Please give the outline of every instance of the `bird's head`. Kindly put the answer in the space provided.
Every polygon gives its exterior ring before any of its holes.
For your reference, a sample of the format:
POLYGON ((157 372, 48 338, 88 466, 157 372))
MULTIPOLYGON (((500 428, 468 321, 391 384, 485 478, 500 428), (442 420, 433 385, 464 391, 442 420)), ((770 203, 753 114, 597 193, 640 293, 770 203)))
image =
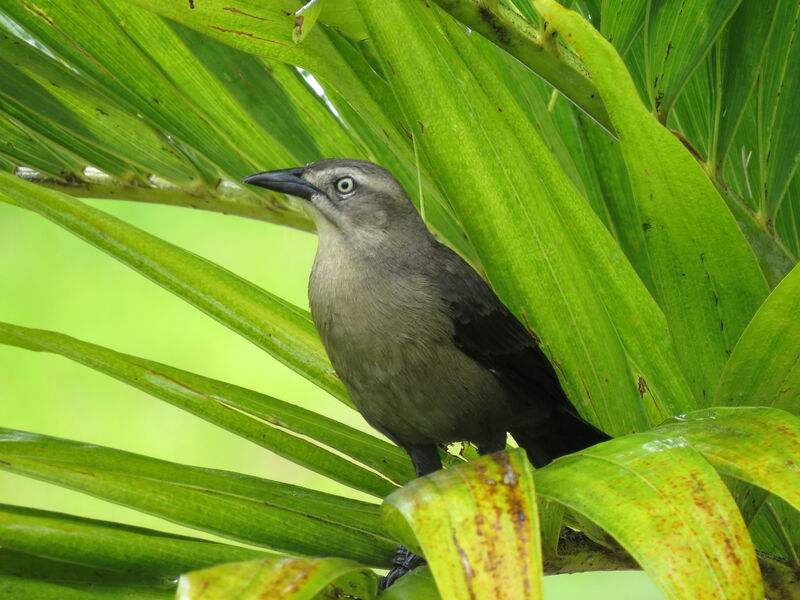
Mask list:
POLYGON ((343 159, 326 159, 298 168, 263 172, 244 178, 242 182, 299 197, 309 201, 311 215, 321 236, 337 233, 352 241, 359 240, 371 240, 376 243, 384 243, 396 231, 406 235, 414 234, 423 230, 427 233, 423 223, 402 187, 388 171, 377 165, 366 161, 343 159))

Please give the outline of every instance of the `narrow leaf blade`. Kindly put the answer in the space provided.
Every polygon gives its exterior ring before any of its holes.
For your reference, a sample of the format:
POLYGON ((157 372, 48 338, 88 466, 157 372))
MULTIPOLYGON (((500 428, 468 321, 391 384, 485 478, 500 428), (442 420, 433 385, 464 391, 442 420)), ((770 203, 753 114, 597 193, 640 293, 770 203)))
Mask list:
MULTIPOLYGON (((266 552, 179 536, 169 535, 156 531, 46 511, 8 505, 0 505, 0 544, 3 548, 68 564, 75 570, 79 566, 125 574, 131 580, 166 582, 172 581, 184 572, 226 562, 246 560, 264 556, 266 552)), ((22 574, 7 569, 8 563, 0 560, 6 574, 22 574)))
POLYGON ((440 471, 415 480, 385 499, 383 512, 390 529, 396 531, 404 543, 420 547, 430 567, 443 600, 504 597, 537 599, 542 597, 542 570, 537 507, 531 467, 523 451, 517 450, 509 453, 501 452, 440 471))
POLYGON ((142 358, 120 353, 58 333, 20 327, 0 322, 0 342, 38 351, 54 352, 114 377, 222 427, 301 465, 338 481, 379 497, 383 497, 413 477, 414 471, 405 452, 393 445, 329 418, 260 393, 142 358), (364 468, 318 445, 291 434, 285 430, 312 438, 367 465, 372 471, 364 468))
POLYGON ((714 404, 718 406, 743 405, 771 405, 800 415, 800 311, 800 266, 795 266, 765 301, 743 333, 726 364, 714 397, 714 404))
POLYGON ((308 555, 331 555, 351 558, 373 565, 387 565, 393 550, 393 544, 381 531, 377 506, 299 487, 229 472, 181 465, 117 450, 13 430, 0 429, 0 468, 81 491, 185 525, 258 546, 308 555))
POLYGON ((423 3, 385 3, 372 0, 359 4, 383 62, 393 67, 385 72, 403 107, 407 129, 413 130, 428 166, 445 190, 476 250, 495 290, 510 309, 542 339, 543 349, 556 366, 569 396, 585 416, 613 433, 644 429, 668 415, 684 412, 696 406, 676 362, 663 314, 597 217, 560 168, 546 144, 524 114, 525 109, 507 89, 493 65, 481 57, 486 52, 499 51, 470 36, 448 16, 423 3), (420 87, 429 92, 420 96, 420 87))
POLYGON ((0 200, 26 208, 47 218, 100 249, 187 301, 265 350, 339 399, 351 405, 343 386, 334 373, 308 313, 286 302, 206 260, 138 229, 114 217, 60 193, 33 185, 9 174, 0 172, 0 200))

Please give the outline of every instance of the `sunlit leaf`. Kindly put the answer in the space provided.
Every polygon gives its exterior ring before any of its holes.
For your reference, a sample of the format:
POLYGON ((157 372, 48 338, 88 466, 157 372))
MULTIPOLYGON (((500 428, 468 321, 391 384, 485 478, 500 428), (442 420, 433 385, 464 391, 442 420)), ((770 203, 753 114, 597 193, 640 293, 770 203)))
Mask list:
POLYGON ((381 600, 441 600, 441 597, 437 589, 435 581, 428 566, 420 566, 397 580, 394 584, 381 594, 381 600))
MULTIPOLYGON (((430 224, 473 263, 477 263, 475 255, 437 185, 436 175, 418 171, 411 139, 411 131, 400 122, 398 106, 390 88, 353 44, 339 33, 339 28, 361 40, 363 24, 354 4, 348 1, 326 0, 321 19, 332 24, 334 29, 322 26, 314 27, 299 45, 291 40, 294 12, 302 5, 290 2, 253 5, 239 0, 207 0, 192 7, 177 3, 166 3, 159 0, 134 0, 137 4, 242 51, 300 67, 314 75, 321 82, 344 116, 347 127, 331 123, 330 114, 316 126, 306 127, 317 138, 340 136, 343 131, 357 142, 358 152, 348 151, 343 143, 344 156, 375 160, 393 172, 414 199, 419 180, 425 193, 425 214, 430 224)), ((247 108, 260 101, 261 111, 248 110, 256 123, 275 123, 276 117, 261 118, 264 112, 272 112, 271 105, 264 102, 271 97, 257 81, 251 88, 248 77, 242 84, 226 85, 229 89, 246 92, 249 97, 241 102, 247 108)), ((320 152, 314 159, 331 156, 331 146, 319 140, 320 152)), ((279 139, 288 147, 293 144, 292 134, 279 139)), ((229 66, 210 67, 214 73, 222 69, 230 72, 229 66)), ((252 71, 240 71, 241 75, 259 76, 252 71)), ((260 170, 270 169, 270 163, 262 163, 260 170)), ((291 133, 291 128, 284 126, 277 130, 291 133)), ((274 165, 284 167, 300 164, 299 160, 292 164, 274 165)), ((177 33, 188 38, 179 28, 177 33)), ((301 119, 303 111, 296 111, 301 119)), ((243 59, 245 66, 251 61, 243 59)))
POLYGON ((395 531, 407 546, 419 547, 428 562, 443 600, 502 597, 535 599, 542 597, 542 576, 539 537, 539 526, 531 466, 521 450, 509 453, 501 452, 419 478, 391 495, 384 501, 383 512, 389 528, 395 531))
POLYGON ((321 600, 329 598, 351 598, 361 600, 371 600, 375 598, 377 587, 377 579, 371 571, 353 562, 335 558, 317 559, 282 558, 268 558, 259 560, 227 564, 185 574, 180 578, 177 595, 178 600, 227 600, 233 598, 241 600, 252 600, 268 598, 274 600, 321 600))
POLYGON ((612 129, 607 113, 592 82, 577 58, 561 49, 561 53, 554 50, 550 35, 524 18, 515 6, 508 6, 505 1, 486 3, 473 0, 436 0, 437 5, 471 29, 482 34, 495 45, 509 53, 536 73, 605 128, 612 129))
POLYGON ((720 473, 757 487, 746 493, 746 500, 755 503, 751 506, 745 505, 743 512, 752 523, 754 541, 760 550, 785 557, 797 564, 800 551, 800 466, 800 418, 775 408, 720 407, 685 415, 672 424, 656 429, 674 443, 686 443, 702 454, 720 473))
POLYGON ((326 2, 323 0, 312 0, 303 6, 294 13, 295 19, 292 34, 293 41, 297 44, 301 43, 315 25, 320 13, 322 7, 326 2))
POLYGON ((579 453, 562 458, 535 472, 537 493, 586 516, 609 533, 639 564, 668 598, 763 598, 760 573, 747 529, 726 487, 712 468, 698 452, 680 443, 676 444, 649 432, 616 439, 579 453), (721 545, 727 549, 723 554, 718 551, 721 545))
POLYGON ((800 418, 778 409, 745 407, 739 408, 720 407, 687 414, 655 430, 673 441, 683 441, 702 454, 717 469, 724 473, 758 486, 779 496, 800 512, 800 418))
POLYGON ((383 59, 393 65, 387 75, 403 106, 409 128, 414 129, 429 166, 440 180, 474 245, 492 283, 502 299, 542 340, 546 354, 553 359, 572 400, 588 418, 617 433, 640 429, 695 404, 674 359, 663 315, 609 234, 554 161, 552 155, 490 64, 480 59, 479 46, 450 18, 420 4, 364 2, 361 10, 383 59), (458 73, 452 77, 442 77, 441 72, 458 73), (425 96, 418 93, 420 87, 429 91, 425 96), (495 90, 491 98, 484 90, 495 90), (416 51, 407 53, 409 43, 416 51))
POLYGON ((726 206, 702 169, 676 138, 656 121, 641 103, 623 63, 612 46, 578 15, 548 0, 536 0, 535 5, 571 43, 587 64, 603 97, 618 134, 645 236, 650 265, 659 301, 664 311, 682 368, 700 406, 708 405, 729 353, 749 320, 766 296, 768 289, 754 256, 726 206))

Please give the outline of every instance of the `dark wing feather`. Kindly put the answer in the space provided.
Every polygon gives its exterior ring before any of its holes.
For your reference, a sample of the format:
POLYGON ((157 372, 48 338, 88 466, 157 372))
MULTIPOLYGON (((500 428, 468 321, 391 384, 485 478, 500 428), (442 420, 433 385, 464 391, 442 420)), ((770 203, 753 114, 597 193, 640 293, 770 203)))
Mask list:
POLYGON ((432 277, 447 308, 454 325, 454 342, 460 350, 495 373, 504 383, 520 391, 538 405, 543 403, 548 406, 536 406, 545 411, 558 407, 578 415, 565 396, 553 367, 539 347, 532 335, 498 298, 487 283, 459 257, 447 248, 441 247, 443 261, 435 261, 440 271, 432 277))
POLYGON ((519 421, 509 427, 510 432, 519 445, 525 449, 530 460, 535 466, 540 467, 559 457, 609 439, 608 435, 583 419, 566 397, 553 367, 537 344, 533 336, 500 301, 488 285, 455 253, 441 246, 441 260, 431 262, 431 276, 451 317, 454 327, 454 342, 460 350, 493 372, 503 384, 521 399, 524 408, 519 421))

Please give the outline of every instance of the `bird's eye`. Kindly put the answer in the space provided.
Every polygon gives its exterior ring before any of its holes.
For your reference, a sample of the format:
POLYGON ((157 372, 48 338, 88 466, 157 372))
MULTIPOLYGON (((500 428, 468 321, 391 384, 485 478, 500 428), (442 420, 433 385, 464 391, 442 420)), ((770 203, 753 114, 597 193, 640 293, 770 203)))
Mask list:
POLYGON ((338 193, 345 195, 350 193, 354 190, 355 186, 355 180, 351 177, 348 176, 338 179, 335 184, 338 193))

